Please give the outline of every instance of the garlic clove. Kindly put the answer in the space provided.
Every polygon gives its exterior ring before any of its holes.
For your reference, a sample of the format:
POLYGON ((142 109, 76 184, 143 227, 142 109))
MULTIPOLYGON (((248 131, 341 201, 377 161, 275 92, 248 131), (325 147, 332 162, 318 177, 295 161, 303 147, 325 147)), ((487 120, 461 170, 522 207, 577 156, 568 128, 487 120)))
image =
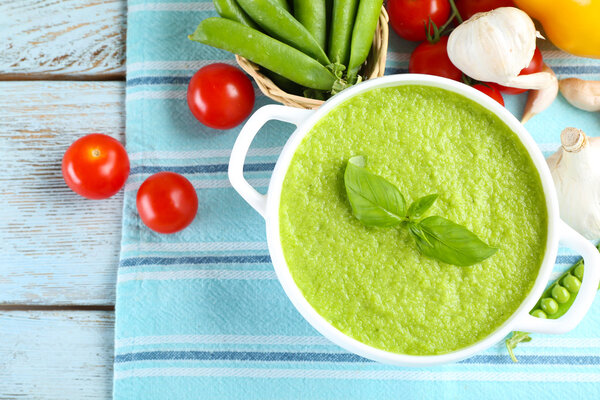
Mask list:
POLYGON ((557 96, 559 88, 556 76, 552 70, 545 64, 543 64, 543 71, 550 74, 551 78, 551 81, 549 85, 539 90, 533 90, 529 92, 523 115, 521 121, 524 124, 535 115, 540 113, 550 106, 557 96))
MULTIPOLYGON (((545 88, 552 85, 556 79, 555 75, 547 71, 543 71, 541 72, 535 73, 527 75, 520 75, 511 78, 507 81, 501 84, 504 86, 506 86, 523 89, 532 89, 537 90, 545 88)), ((558 90, 558 84, 557 87, 558 90)))
POLYGON ((588 81, 576 78, 561 79, 559 83, 561 93, 570 104, 580 109, 588 111, 600 111, 600 81, 588 81))
POLYGON ((524 88, 540 88, 546 86, 549 79, 546 74, 539 75, 533 74, 526 78, 517 78, 521 70, 529 65, 534 53, 536 45, 536 30, 532 20, 526 13, 514 7, 502 7, 491 11, 473 15, 469 20, 463 22, 450 34, 447 49, 448 55, 453 64, 468 76, 474 79, 487 82, 495 82, 506 86, 519 85, 524 88))
POLYGON ((594 240, 600 238, 600 138, 588 138, 583 131, 575 128, 566 128, 561 134, 561 148, 547 160, 556 189, 561 219, 585 237, 594 240))

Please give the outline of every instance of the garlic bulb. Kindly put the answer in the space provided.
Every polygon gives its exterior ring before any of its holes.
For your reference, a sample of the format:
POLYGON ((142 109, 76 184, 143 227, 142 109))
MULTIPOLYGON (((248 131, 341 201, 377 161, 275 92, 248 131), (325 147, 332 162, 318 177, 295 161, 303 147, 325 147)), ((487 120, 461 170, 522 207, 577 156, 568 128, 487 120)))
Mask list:
POLYGON ((514 7, 502 7, 491 11, 476 14, 460 25, 450 34, 447 49, 448 55, 452 63, 463 72, 470 77, 480 81, 498 83, 505 86, 527 89, 541 89, 551 84, 552 78, 548 72, 542 72, 519 76, 520 71, 529 65, 533 57, 536 46, 536 37, 538 33, 531 18, 524 12, 514 7))
POLYGON ((547 159, 557 191, 561 218, 574 229, 588 239, 600 239, 600 138, 588 138, 583 131, 575 128, 565 128, 561 134, 561 148, 554 154, 547 159))

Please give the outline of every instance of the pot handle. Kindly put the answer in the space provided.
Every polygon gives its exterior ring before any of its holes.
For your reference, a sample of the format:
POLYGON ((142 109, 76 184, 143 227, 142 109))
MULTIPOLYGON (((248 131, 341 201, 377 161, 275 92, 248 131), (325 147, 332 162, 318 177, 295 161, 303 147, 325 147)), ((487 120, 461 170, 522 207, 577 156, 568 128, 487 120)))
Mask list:
POLYGON ((537 318, 528 314, 515 324, 515 330, 527 332, 546 333, 558 334, 565 333, 575 328, 583 318, 591 306, 599 286, 600 280, 600 254, 596 248, 587 240, 560 219, 561 243, 577 251, 582 255, 585 267, 581 286, 572 305, 564 315, 557 319, 549 319, 537 318))
POLYGON ((261 194, 248 183, 243 174, 243 168, 248 150, 254 138, 264 124, 270 120, 278 120, 291 123, 297 126, 306 120, 315 111, 295 108, 278 105, 266 105, 257 110, 244 125, 235 142, 231 153, 228 171, 228 175, 232 186, 242 197, 245 201, 264 217, 266 212, 266 202, 267 196, 261 194))

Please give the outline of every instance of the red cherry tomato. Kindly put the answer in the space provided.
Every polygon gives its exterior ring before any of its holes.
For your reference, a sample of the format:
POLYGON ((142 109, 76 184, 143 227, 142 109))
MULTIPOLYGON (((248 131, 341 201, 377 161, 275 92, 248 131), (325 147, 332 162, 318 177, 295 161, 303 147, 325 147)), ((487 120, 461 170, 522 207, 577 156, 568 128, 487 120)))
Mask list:
MULTIPOLYGON (((526 75, 535 73, 543 71, 543 58, 540 49, 536 48, 532 59, 529 65, 525 68, 520 71, 519 75, 526 75)), ((489 85, 494 87, 503 93, 512 95, 517 94, 523 93, 527 91, 527 89, 523 89, 508 87, 503 86, 496 83, 490 82, 489 85)))
POLYGON ((417 73, 435 75, 459 81, 462 79, 462 73, 449 59, 446 48, 447 48, 448 37, 444 35, 437 43, 433 44, 426 42, 419 44, 412 52, 409 63, 409 73, 417 73))
POLYGON ((505 105, 503 98, 501 94, 497 89, 481 84, 476 84, 472 86, 472 87, 487 95, 498 102, 499 103, 503 106, 505 105))
POLYGON ((250 79, 239 69, 227 64, 215 63, 206 66, 197 71, 192 78, 188 86, 187 97, 188 106, 195 117, 206 126, 217 129, 229 129, 238 125, 246 119, 252 111, 255 99, 254 91, 250 79))
POLYGON ((398 35, 405 39, 413 41, 422 41, 426 39, 426 28, 428 25, 429 17, 439 27, 443 25, 449 17, 451 9, 448 0, 388 0, 387 7, 390 19, 390 25, 398 35))
POLYGON ((136 198, 136 204, 139 215, 146 226, 159 233, 172 233, 177 232, 185 228, 194 220, 198 207, 198 200, 196 192, 192 184, 182 175, 172 172, 159 172, 147 178, 142 184, 138 190, 136 198))
POLYGON ((512 0, 456 0, 455 3, 458 10, 463 20, 466 20, 476 13, 488 11, 501 7, 513 7, 515 6, 512 0))
POLYGON ((110 197, 117 193, 123 186, 129 174, 130 168, 129 159, 125 149, 120 142, 109 136, 102 134, 89 134, 77 140, 68 148, 63 157, 62 164, 62 174, 65 181, 72 190, 82 196, 91 199, 102 199, 110 197))

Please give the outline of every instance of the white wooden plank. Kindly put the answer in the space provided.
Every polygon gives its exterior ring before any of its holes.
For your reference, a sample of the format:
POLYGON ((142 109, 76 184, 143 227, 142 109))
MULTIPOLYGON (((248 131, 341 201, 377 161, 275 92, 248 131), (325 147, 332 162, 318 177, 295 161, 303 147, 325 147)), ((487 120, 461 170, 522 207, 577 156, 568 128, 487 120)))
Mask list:
POLYGON ((0 398, 5 399, 25 398, 30 399, 110 399, 112 391, 113 334, 114 318, 112 312, 94 311, 61 311, 57 312, 37 311, 0 312, 0 390, 0 398))
POLYGON ((114 290, 118 260, 121 226, 122 192, 110 199, 94 201, 85 199, 72 192, 65 184, 61 174, 61 162, 64 152, 74 140, 88 133, 99 132, 124 140, 124 82, 39 82, 0 82, 0 158, 3 172, 0 176, 0 291, 0 304, 57 304, 114 305, 114 290))
POLYGON ((126 0, 107 0, 103 1, 91 0, 1 0, 0 5, 0 78, 22 78, 23 74, 31 75, 26 78, 50 78, 54 75, 84 78, 102 76, 111 77, 124 76, 126 16, 126 0))

